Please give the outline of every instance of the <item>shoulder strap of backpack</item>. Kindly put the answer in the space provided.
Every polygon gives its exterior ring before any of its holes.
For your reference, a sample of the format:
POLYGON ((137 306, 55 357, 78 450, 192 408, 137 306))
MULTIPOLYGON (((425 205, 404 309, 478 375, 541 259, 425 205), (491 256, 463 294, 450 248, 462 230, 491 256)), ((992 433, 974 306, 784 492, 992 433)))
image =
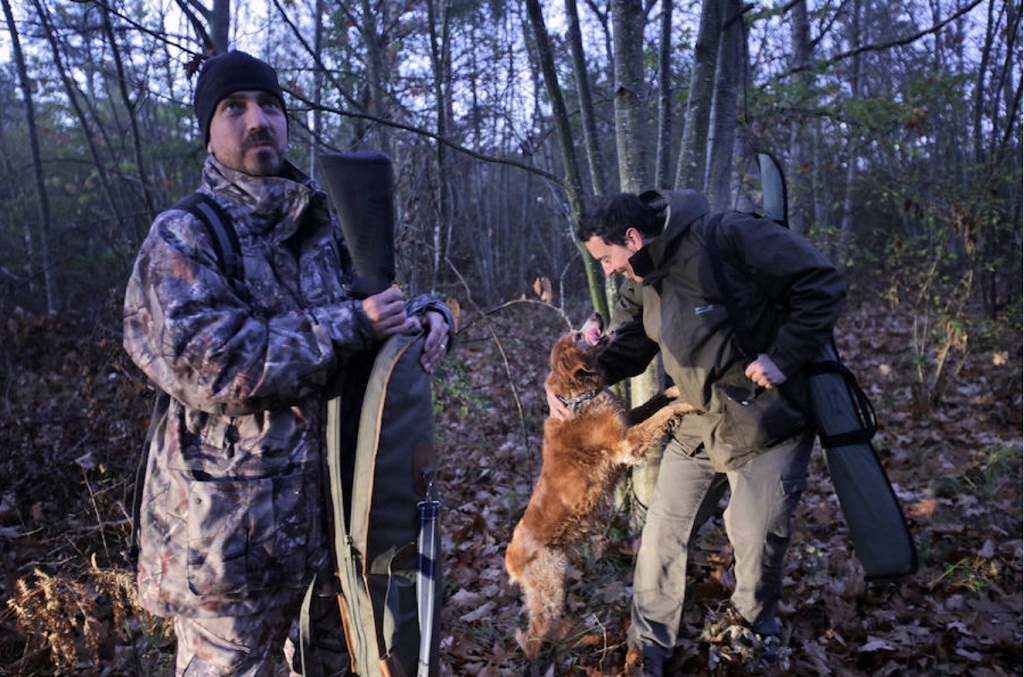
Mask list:
POLYGON ((720 298, 734 327, 736 339, 741 350, 749 357, 753 357, 757 353, 751 342, 751 334, 739 310, 735 295, 725 276, 720 241, 720 224, 725 215, 725 212, 718 212, 706 217, 704 233, 706 241, 705 245, 720 298))
POLYGON ((217 258, 221 268, 235 292, 244 298, 247 294, 244 284, 244 267, 242 263, 241 248, 237 233, 232 224, 232 219, 216 200, 207 194, 196 190, 178 201, 173 208, 189 212, 203 224, 211 238, 217 258))

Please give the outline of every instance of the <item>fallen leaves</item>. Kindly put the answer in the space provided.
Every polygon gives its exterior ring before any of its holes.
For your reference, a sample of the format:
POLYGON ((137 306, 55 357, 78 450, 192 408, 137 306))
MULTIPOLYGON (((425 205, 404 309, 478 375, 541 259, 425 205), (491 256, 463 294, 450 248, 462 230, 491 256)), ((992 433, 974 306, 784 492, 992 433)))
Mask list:
MULTIPOLYGON (((788 638, 792 675, 903 675, 960 674, 975 669, 995 675, 1020 672, 1020 599, 1012 595, 990 602, 992 623, 968 608, 967 600, 977 603, 1003 583, 1020 587, 1020 464, 1006 466, 1010 455, 997 451, 1019 437, 971 407, 985 385, 977 382, 925 422, 897 402, 909 376, 900 364, 904 344, 890 336, 875 347, 846 351, 863 337, 844 333, 841 352, 858 354, 855 368, 879 410, 881 433, 875 442, 918 541, 922 564, 919 574, 894 583, 866 583, 819 451, 812 463, 809 486, 794 521, 797 529, 785 574, 785 594, 779 610, 788 638), (1017 649, 1018 657, 1006 663, 1007 644, 1017 649), (948 475, 948 491, 935 490, 948 475), (996 560, 989 568, 979 564, 987 558, 996 560), (1010 523, 999 527, 1000 514, 1010 523)), ((540 466, 540 423, 546 413, 542 397, 528 404, 526 435, 514 435, 517 422, 506 416, 494 433, 506 440, 499 452, 467 442, 484 416, 462 419, 467 445, 459 447, 459 466, 475 470, 454 470, 446 490, 459 498, 454 561, 472 557, 474 564, 459 566, 449 585, 458 588, 449 598, 453 621, 444 628, 452 643, 446 655, 446 675, 474 675, 494 664, 477 659, 480 644, 462 645, 456 638, 487 637, 487 645, 504 656, 502 675, 520 675, 526 669, 513 632, 521 625, 519 592, 505 582, 500 551, 526 502, 540 466), (471 483, 485 472, 490 491, 483 493, 471 483), (491 567, 498 577, 480 575, 491 567), (489 546, 479 549, 471 543, 485 541, 489 546)), ((597 530, 591 543, 578 553, 567 591, 567 607, 578 618, 580 639, 562 647, 548 666, 556 674, 623 675, 633 548, 622 532, 597 530), (602 653, 587 652, 601 643, 602 653)), ((683 649, 677 653, 677 664, 686 674, 711 675, 708 647, 697 641, 707 609, 727 599, 734 584, 731 552, 720 517, 720 513, 700 533, 691 567, 691 594, 684 616, 683 649)), ((510 318, 499 332, 517 368, 517 387, 531 382, 538 393, 545 373, 547 350, 560 328, 553 324, 546 340, 537 326, 529 337, 510 318)), ((490 354, 482 340, 460 356, 471 373, 487 377, 476 381, 477 393, 489 401, 488 411, 508 411, 508 383, 487 364, 490 354)))
MULTIPOLYGON (((910 404, 913 375, 905 359, 909 331, 897 313, 882 323, 870 307, 850 308, 836 337, 841 352, 874 402, 881 426, 875 444, 902 503, 920 552, 921 571, 897 582, 865 582, 819 451, 811 461, 808 488, 794 518, 795 528, 779 610, 793 675, 1021 675, 1022 564, 1020 351, 983 351, 967 364, 947 400, 923 418, 910 404)), ((132 374, 111 337, 116 333, 89 316, 79 324, 23 320, 0 330, 11 357, 0 429, 6 454, 0 461, 0 593, 16 594, 15 581, 59 580, 68 584, 98 586, 98 575, 125 573, 116 553, 126 539, 125 508, 141 429, 149 410, 139 381, 108 374, 132 374), (100 512, 112 552, 93 567, 86 553, 104 552, 95 510, 100 512)), ((540 470, 541 426, 547 412, 542 388, 550 344, 565 326, 561 314, 532 303, 509 308, 465 330, 436 378, 436 426, 440 459, 445 596, 441 622, 444 677, 502 677, 523 675, 527 667, 515 633, 523 625, 520 592, 504 575, 504 550, 540 470)), ((539 674, 619 677, 624 671, 634 544, 624 515, 615 515, 577 552, 566 594, 575 631, 539 674)), ((728 598, 735 581, 720 509, 700 534, 691 563, 691 582, 676 665, 681 674, 711 675, 709 646, 698 639, 708 612, 728 598)), ((140 637, 148 637, 155 656, 165 659, 174 647, 137 608, 127 620, 98 616, 87 641, 100 643, 110 670, 138 657, 140 637), (119 636, 124 626, 135 628, 132 641, 119 636)), ((25 655, 30 638, 59 630, 44 619, 16 633, 14 613, 3 615, 0 656, 25 656, 17 667, 24 674, 53 674, 55 657, 48 649, 25 655)), ((82 625, 67 640, 87 646, 82 625)), ((85 665, 64 674, 95 674, 95 665, 85 665)))

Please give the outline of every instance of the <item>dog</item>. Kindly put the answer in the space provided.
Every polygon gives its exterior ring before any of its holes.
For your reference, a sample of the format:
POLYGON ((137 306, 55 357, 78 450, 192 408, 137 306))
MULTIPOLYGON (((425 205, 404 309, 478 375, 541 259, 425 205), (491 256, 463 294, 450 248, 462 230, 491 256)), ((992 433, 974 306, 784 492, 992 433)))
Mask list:
POLYGON ((564 581, 570 548, 584 539, 595 518, 608 508, 611 492, 628 467, 640 464, 650 450, 660 444, 675 427, 681 416, 696 410, 688 404, 676 401, 680 392, 673 386, 630 412, 606 387, 606 378, 597 361, 612 338, 603 332, 602 316, 594 312, 581 328, 563 335, 552 348, 546 387, 569 408, 570 414, 564 421, 549 416, 544 423, 541 473, 522 518, 516 526, 504 559, 510 581, 519 585, 523 594, 528 621, 525 637, 519 636, 526 657, 536 659, 545 641, 563 640, 570 628, 562 618, 565 598, 564 581))

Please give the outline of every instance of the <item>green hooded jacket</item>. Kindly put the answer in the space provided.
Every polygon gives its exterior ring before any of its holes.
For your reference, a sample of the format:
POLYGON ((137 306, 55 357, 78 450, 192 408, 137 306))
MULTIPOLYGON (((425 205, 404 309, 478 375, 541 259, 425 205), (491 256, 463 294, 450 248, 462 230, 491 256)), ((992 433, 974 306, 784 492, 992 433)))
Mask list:
POLYGON ((806 240, 771 220, 740 212, 726 212, 717 228, 725 277, 750 335, 745 342, 737 339, 736 323, 729 316, 707 251, 706 224, 711 209, 705 198, 694 191, 649 191, 641 196, 647 203, 664 208, 665 224, 662 234, 648 241, 629 261, 643 283, 624 282, 611 324, 616 336, 601 360, 611 383, 640 373, 660 350, 666 373, 680 389, 682 398, 705 413, 684 419, 676 436, 701 438, 713 463, 719 471, 733 468, 807 427, 805 383, 800 372, 830 337, 843 307, 847 286, 836 268, 806 240), (754 357, 740 347, 747 344, 770 358, 789 379, 781 389, 759 390, 743 373, 754 357))

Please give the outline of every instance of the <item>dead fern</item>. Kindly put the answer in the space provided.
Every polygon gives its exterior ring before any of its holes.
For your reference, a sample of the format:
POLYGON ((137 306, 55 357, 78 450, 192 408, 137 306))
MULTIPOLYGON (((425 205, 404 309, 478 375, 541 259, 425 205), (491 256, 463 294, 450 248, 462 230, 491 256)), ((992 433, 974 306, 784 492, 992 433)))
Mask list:
POLYGON ((54 666, 59 669, 70 669, 79 665, 83 660, 98 664, 100 640, 100 623, 95 614, 97 594, 82 582, 60 574, 50 575, 36 568, 32 576, 17 580, 14 594, 7 604, 15 614, 18 630, 32 649, 43 650, 49 648, 54 666))
POLYGON ((87 570, 77 577, 61 574, 49 574, 37 568, 32 575, 17 580, 14 594, 7 604, 15 618, 18 632, 26 641, 26 653, 49 651, 51 664, 61 673, 100 665, 101 649, 118 641, 134 644, 132 636, 137 634, 158 640, 172 633, 169 622, 152 616, 139 608, 137 592, 133 574, 126 569, 100 568, 93 557, 87 570))

